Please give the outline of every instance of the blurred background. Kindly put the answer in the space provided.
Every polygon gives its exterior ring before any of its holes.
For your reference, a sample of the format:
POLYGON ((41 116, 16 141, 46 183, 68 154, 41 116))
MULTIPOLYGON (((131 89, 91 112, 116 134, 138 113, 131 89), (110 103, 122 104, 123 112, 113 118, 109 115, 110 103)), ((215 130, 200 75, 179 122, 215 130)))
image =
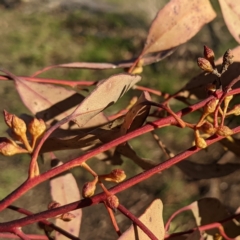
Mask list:
MULTIPOLYGON (((20 76, 27 76, 46 66, 64 63, 85 61, 98 62, 112 62, 129 59, 138 56, 144 44, 150 24, 158 10, 169 1, 147 0, 67 0, 0 0, 0 67, 20 76)), ((164 216, 165 220, 176 210, 202 197, 209 196, 218 198, 231 209, 239 207, 239 191, 237 185, 240 180, 237 172, 218 179, 196 180, 184 175, 177 167, 173 167, 117 195, 122 204, 138 217, 155 198, 161 198, 164 205, 164 216)), ((202 55, 204 45, 212 47, 218 59, 228 48, 238 46, 226 28, 217 0, 211 2, 217 14, 216 19, 202 29, 193 39, 179 47, 171 56, 158 63, 145 67, 142 76, 141 85, 157 89, 163 92, 174 93, 200 72, 195 60, 202 55)), ((103 206, 99 205, 83 210, 83 217, 80 238, 85 239, 116 239, 116 234, 113 229, 106 211, 103 206)), ((4 197, 16 188, 26 179, 29 157, 20 155, 7 158, 0 156, 0 199, 4 197)), ((168 128, 155 131, 174 154, 191 146, 193 139, 193 134, 189 130, 173 128, 168 128)), ((51 198, 48 183, 43 183, 27 193, 13 205, 25 207, 34 212, 45 210, 51 198)), ((40 76, 44 77, 73 80, 100 80, 122 70, 93 71, 85 70, 54 69, 40 76)), ((1 103, 0 110, 4 109, 17 115, 24 113, 30 113, 21 102, 12 82, 8 81, 1 81, 0 94, 1 103)), ((157 162, 164 161, 166 157, 159 148, 151 133, 129 141, 139 155, 157 162)), ((206 151, 202 151, 191 159, 195 161, 217 161, 222 157, 224 150, 220 144, 215 144, 206 151)), ((131 91, 111 110, 113 114, 125 107, 133 96, 139 96, 141 92, 131 91)), ((108 172, 112 167, 94 159, 89 161, 94 170, 101 174, 108 172)), ((126 158, 123 167, 129 177, 143 171, 126 158)), ((73 169, 73 173, 78 182, 80 189, 84 182, 88 181, 92 178, 81 169, 73 169)), ((0 221, 12 220, 22 216, 6 209, 0 216, 0 221)), ((58 153, 61 161, 66 161, 80 153, 76 150, 70 152, 58 153)), ((131 223, 118 212, 116 218, 123 230, 131 223)), ((179 219, 179 224, 173 226, 174 230, 182 229, 184 221, 188 227, 188 214, 179 219)), ((42 232, 35 225, 24 229, 26 233, 42 232)), ((1 136, 6 136, 6 126, 2 118, 0 124, 0 130, 1 136)), ((184 105, 176 101, 172 105, 174 110, 181 109, 184 105)), ((41 171, 49 169, 49 162, 41 165, 41 171)), ((236 162, 236 157, 232 154, 229 158, 236 162)), ((161 101, 161 98, 153 97, 154 101, 161 101)))

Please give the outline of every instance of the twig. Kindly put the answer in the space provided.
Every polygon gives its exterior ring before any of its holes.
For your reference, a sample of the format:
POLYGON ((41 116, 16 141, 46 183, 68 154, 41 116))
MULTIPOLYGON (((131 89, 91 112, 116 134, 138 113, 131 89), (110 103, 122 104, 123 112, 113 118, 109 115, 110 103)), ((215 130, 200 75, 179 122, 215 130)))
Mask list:
POLYGON ((32 240, 25 234, 24 234, 20 228, 14 228, 10 231, 19 237, 20 239, 25 240, 32 240))
POLYGON ((113 213, 113 210, 107 206, 106 202, 104 200, 104 204, 107 210, 109 215, 114 228, 118 236, 122 236, 120 235, 122 234, 119 228, 115 217, 113 213))
POLYGON ((233 240, 236 238, 231 238, 227 236, 222 225, 220 224, 222 223, 217 222, 216 223, 212 223, 201 226, 194 228, 191 229, 183 232, 174 233, 166 236, 165 237, 164 239, 170 239, 178 236, 182 236, 183 235, 192 233, 197 230, 202 231, 206 231, 208 230, 217 228, 219 231, 221 235, 222 236, 227 240, 233 240))
MULTIPOLYGON (((88 81, 78 80, 74 81, 64 80, 55 79, 43 78, 32 77, 22 76, 18 76, 19 79, 28 81, 33 82, 43 83, 56 84, 64 85, 73 87, 81 85, 82 86, 90 86, 94 85, 99 81, 88 81)), ((13 80, 13 79, 7 76, 1 75, 0 76, 0 80, 13 80)))
POLYGON ((133 215, 130 211, 120 204, 119 203, 118 210, 121 212, 128 218, 131 220, 152 240, 158 240, 158 238, 143 224, 138 218, 133 215))
MULTIPOLYGON (((76 237, 62 229, 50 222, 46 220, 40 220, 42 221, 38 221, 45 225, 49 226, 50 227, 56 231, 57 231, 63 235, 69 238, 69 239, 76 240, 80 240, 80 239, 76 237)), ((33 215, 33 213, 25 209, 21 208, 11 205, 7 207, 9 208, 7 209, 10 209, 26 215, 29 216, 33 215)))

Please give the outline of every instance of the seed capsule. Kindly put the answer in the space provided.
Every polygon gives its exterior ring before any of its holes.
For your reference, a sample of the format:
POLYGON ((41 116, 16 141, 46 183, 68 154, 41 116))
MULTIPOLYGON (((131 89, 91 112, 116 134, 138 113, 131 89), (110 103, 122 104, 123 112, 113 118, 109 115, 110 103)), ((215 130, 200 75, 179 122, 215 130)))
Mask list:
POLYGON ((92 181, 94 182, 86 182, 83 186, 82 192, 82 196, 85 198, 89 198, 94 195, 94 194, 96 187, 96 182, 92 181))

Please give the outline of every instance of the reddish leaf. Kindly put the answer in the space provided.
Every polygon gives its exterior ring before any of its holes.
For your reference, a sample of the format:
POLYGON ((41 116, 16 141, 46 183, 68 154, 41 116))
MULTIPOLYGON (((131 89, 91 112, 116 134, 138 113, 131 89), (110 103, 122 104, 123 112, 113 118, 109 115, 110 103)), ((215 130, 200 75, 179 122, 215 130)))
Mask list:
POLYGON ((229 31, 237 42, 240 43, 240 0, 234 0, 236 1, 228 0, 219 0, 224 19, 229 31))
POLYGON ((207 23, 211 21, 215 18, 216 14, 208 0, 190 0, 192 1, 184 0, 171 0, 164 8, 159 11, 150 28, 148 36, 143 50, 141 56, 149 53, 162 51, 163 50, 170 49, 180 45, 184 43, 191 38, 207 23))
MULTIPOLYGON (((68 172, 63 175, 55 177, 50 180, 51 195, 53 200, 63 205, 80 200, 81 199, 78 187, 75 179, 71 173, 69 172, 68 172)), ((82 215, 82 211, 83 210, 79 209, 71 212, 75 215, 75 218, 68 222, 62 221, 64 220, 58 219, 56 221, 56 225, 61 228, 65 230, 73 235, 77 237, 79 236, 81 221, 82 215)), ((56 240, 66 240, 69 239, 58 232, 56 232, 56 240)), ((51 161, 53 165, 54 163, 54 167, 62 164, 63 163, 58 160, 55 159, 51 161)))
MULTIPOLYGON (((157 199, 152 202, 152 203, 147 209, 144 214, 142 214, 139 218, 144 225, 149 228, 155 236, 159 239, 164 239, 165 232, 164 227, 163 219, 162 217, 163 205, 161 199, 157 199)), ((138 227, 136 231, 132 225, 128 230, 124 232, 118 240, 133 240, 138 239, 145 240, 149 240, 149 237, 143 232, 138 227)))

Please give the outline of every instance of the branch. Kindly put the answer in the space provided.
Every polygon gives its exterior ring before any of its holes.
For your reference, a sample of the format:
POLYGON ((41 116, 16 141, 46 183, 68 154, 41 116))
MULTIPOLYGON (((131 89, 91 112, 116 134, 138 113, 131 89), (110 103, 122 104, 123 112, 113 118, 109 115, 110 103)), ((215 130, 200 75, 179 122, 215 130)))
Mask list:
MULTIPOLYGON (((20 227, 25 226, 44 219, 49 218, 74 210, 85 207, 94 205, 104 201, 107 197, 105 193, 100 193, 88 199, 84 199, 73 203, 68 204, 64 206, 39 213, 20 219, 11 221, 6 223, 0 223, 0 232, 4 232, 10 228, 16 227, 20 227)), ((145 180, 158 173, 172 166, 181 161, 202 150, 201 148, 194 146, 170 159, 164 162, 160 163, 154 167, 135 176, 125 181, 108 190, 112 195, 125 190, 144 180, 145 180)), ((12 197, 11 193, 3 203, 6 204, 6 202, 14 201, 16 196, 20 196, 29 189, 41 182, 42 178, 47 179, 53 176, 53 168, 47 172, 41 175, 22 185, 19 193, 19 188, 12 197)), ((224 137, 215 135, 206 140, 208 146, 223 139, 224 137)), ((233 129, 234 134, 240 133, 240 126, 233 129)), ((57 175, 63 170, 61 168, 59 172, 59 167, 55 167, 58 169, 57 175)), ((65 164, 71 164, 70 162, 65 164)), ((82 161, 84 162, 84 158, 82 161)))
MULTIPOLYGON (((69 239, 78 240, 79 240, 79 238, 74 236, 71 234, 62 229, 50 222, 46 220, 43 220, 39 221, 39 222, 50 227, 56 231, 57 231, 63 235, 69 238, 69 239)), ((9 207, 8 205, 8 209, 10 209, 26 215, 29 216, 33 215, 33 213, 25 209, 10 205, 9 207)))
MULTIPOLYGON (((43 235, 27 234, 25 235, 27 236, 32 240, 49 240, 47 236, 43 235)), ((0 233, 0 240, 2 237, 2 239, 4 238, 15 239, 19 239, 21 238, 16 235, 11 233, 0 233)))

